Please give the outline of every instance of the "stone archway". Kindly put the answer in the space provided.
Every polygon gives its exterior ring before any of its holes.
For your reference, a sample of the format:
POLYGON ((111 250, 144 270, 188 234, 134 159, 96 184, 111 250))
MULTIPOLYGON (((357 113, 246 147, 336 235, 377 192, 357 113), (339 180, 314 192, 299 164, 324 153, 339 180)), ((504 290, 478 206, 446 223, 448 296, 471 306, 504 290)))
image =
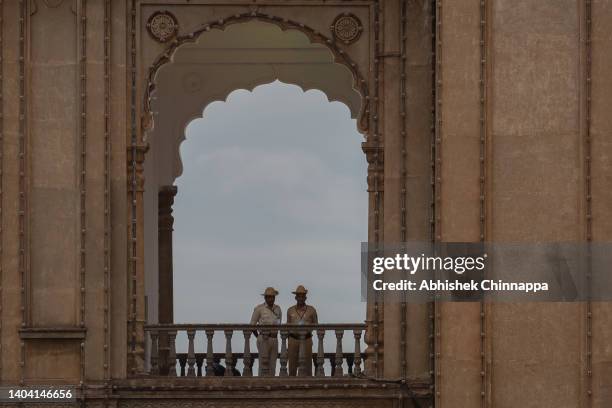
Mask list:
MULTIPOLYGON (((185 139, 185 128, 192 120, 202 117, 202 113, 208 104, 214 101, 223 101, 235 89, 251 90, 257 86, 278 80, 300 86, 303 90, 316 89, 323 91, 330 101, 340 101, 348 107, 352 118, 357 120, 359 131, 367 137, 367 88, 356 69, 349 69, 353 63, 341 55, 339 59, 328 46, 312 40, 300 30, 277 25, 265 19, 255 17, 245 21, 241 19, 230 20, 225 27, 212 28, 199 34, 194 41, 189 34, 182 45, 172 51, 171 61, 157 67, 151 75, 154 79, 153 86, 149 87, 150 93, 145 95, 145 114, 151 117, 145 137, 151 148, 162 145, 164 150, 172 150, 173 156, 169 161, 171 168, 164 169, 160 185, 170 185, 183 171, 177 146, 185 139)), ((149 150, 147 159, 152 155, 149 150)))
MULTIPOLYGON (((167 239, 170 214, 169 209, 159 207, 158 202, 172 203, 172 197, 177 192, 170 187, 182 170, 178 146, 184 139, 185 126, 194 118, 200 117, 206 105, 215 100, 224 100, 231 91, 242 88, 251 89, 257 85, 271 82, 277 79, 308 89, 320 89, 332 100, 337 100, 346 104, 364 136, 363 149, 370 164, 368 176, 370 198, 368 223, 372 224, 381 212, 382 192, 382 157, 376 132, 374 141, 368 141, 370 124, 378 119, 371 115, 368 84, 357 65, 338 44, 342 36, 353 35, 345 38, 345 46, 358 38, 363 30, 360 20, 352 14, 343 13, 334 20, 334 24, 343 24, 343 29, 334 30, 334 38, 329 38, 302 23, 258 12, 250 12, 236 15, 201 26, 194 31, 174 38, 147 71, 140 135, 132 140, 132 152, 131 173, 135 181, 132 185, 142 185, 142 190, 136 187, 133 197, 132 242, 136 242, 133 251, 141 254, 132 265, 133 273, 151 284, 143 284, 142 295, 135 293, 137 303, 144 296, 150 322, 160 313, 166 320, 173 315, 171 310, 158 311, 157 293, 160 276, 156 276, 160 264, 169 265, 167 239), (343 32, 348 21, 354 25, 355 33, 347 34, 343 32), (160 254, 158 244, 165 241, 165 254, 160 254), (178 99, 187 102, 176 109, 178 99)), ((131 343, 134 349, 140 348, 138 322, 134 322, 131 343)), ((160 15, 173 21, 175 17, 166 12, 151 15, 149 21, 160 15)), ((167 290, 165 302, 158 302, 168 304, 167 290)), ((139 365, 136 359, 132 359, 133 364, 139 365)))
MULTIPOLYGON (((224 19, 220 19, 203 25, 190 33, 176 37, 166 49, 156 58, 148 69, 147 84, 144 94, 143 117, 143 127, 145 131, 151 130, 153 124, 152 109, 152 98, 156 90, 161 69, 169 63, 176 63, 176 54, 178 50, 187 48, 191 44, 198 44, 205 33, 211 33, 204 37, 217 36, 217 41, 221 40, 221 31, 231 31, 231 26, 242 23, 255 21, 271 24, 283 31, 297 31, 303 34, 303 38, 285 38, 280 44, 300 47, 301 49, 326 50, 331 54, 327 63, 336 63, 347 68, 352 77, 352 88, 361 94, 363 100, 357 114, 355 103, 349 103, 353 117, 358 117, 358 127, 363 133, 368 130, 368 114, 369 98, 367 82, 357 65, 345 51, 338 47, 337 41, 302 23, 276 16, 253 11, 249 13, 236 14, 224 19), (312 46, 306 46, 308 41, 312 46)), ((297 81, 308 89, 319 83, 317 76, 326 72, 319 72, 304 76, 297 81)), ((326 91, 331 92, 330 98, 346 101, 350 98, 344 96, 343 87, 327 86, 326 91)), ((358 18, 348 13, 340 17, 348 18, 355 27, 356 32, 359 36, 363 28, 358 18)), ((251 88, 264 82, 251 74, 252 78, 246 81, 245 87, 251 88)), ((294 62, 302 65, 320 63, 321 59, 313 58, 294 62)), ((251 41, 255 40, 255 44, 266 44, 266 39, 258 39, 234 38, 234 41, 251 41)), ((235 80, 230 80, 226 86, 231 91, 239 85, 231 85, 235 80)), ((192 109, 188 116, 193 116, 200 114, 192 109)), ((268 43, 269 48, 280 48, 272 43, 268 43)), ((185 87, 194 87, 193 83, 185 83, 185 87)), ((214 37, 206 41, 215 43, 214 37)), ((274 64, 274 61, 267 61, 266 64, 274 64)), ((338 27, 334 32, 344 30, 338 27)), ((213 58, 206 62, 215 62, 213 58)), ((289 61, 278 61, 278 63, 285 63, 289 61)), ((187 82, 192 78, 186 77, 187 82)), ((349 42, 355 41, 357 36, 349 42)), ((222 95, 217 93, 218 99, 222 95)), ((217 62, 228 62, 221 60, 217 62)))

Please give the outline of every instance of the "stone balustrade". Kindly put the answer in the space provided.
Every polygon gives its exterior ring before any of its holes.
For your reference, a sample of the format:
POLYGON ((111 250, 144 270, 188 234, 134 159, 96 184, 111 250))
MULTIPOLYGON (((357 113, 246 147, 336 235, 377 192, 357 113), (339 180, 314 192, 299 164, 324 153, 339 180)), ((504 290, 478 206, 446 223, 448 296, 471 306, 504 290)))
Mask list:
MULTIPOLYGON (((289 376, 288 365, 288 338, 291 336, 299 340, 298 365, 297 376, 306 376, 306 364, 313 364, 315 377, 326 377, 324 368, 325 362, 329 362, 331 368, 329 376, 342 377, 346 375, 361 375, 366 354, 361 352, 361 341, 365 328, 365 324, 342 324, 292 325, 287 324, 277 325, 221 324, 162 324, 145 326, 145 331, 150 341, 150 352, 149 371, 152 376, 179 376, 192 377, 221 375, 219 370, 221 359, 224 364, 222 375, 228 377, 239 375, 249 377, 254 375, 253 365, 259 360, 259 354, 251 349, 251 338, 255 332, 278 337, 280 349, 278 358, 280 363, 279 377, 289 376), (186 334, 188 344, 186 353, 176 353, 176 337, 181 334, 186 334), (243 352, 233 352, 232 347, 232 339, 235 333, 241 334, 244 339, 243 352), (225 344, 225 352, 214 352, 213 343, 215 334, 224 336, 225 344), (324 342, 326 334, 333 336, 336 351, 324 352, 324 342), (313 346, 312 363, 306 360, 306 340, 312 334, 313 346), (343 341, 345 334, 354 340, 354 350, 343 351, 343 341), (200 349, 205 344, 205 353, 196 353, 196 348, 200 349), (241 362, 242 372, 238 372, 235 367, 241 362)), ((276 376, 276 373, 263 373, 267 376, 276 376)))

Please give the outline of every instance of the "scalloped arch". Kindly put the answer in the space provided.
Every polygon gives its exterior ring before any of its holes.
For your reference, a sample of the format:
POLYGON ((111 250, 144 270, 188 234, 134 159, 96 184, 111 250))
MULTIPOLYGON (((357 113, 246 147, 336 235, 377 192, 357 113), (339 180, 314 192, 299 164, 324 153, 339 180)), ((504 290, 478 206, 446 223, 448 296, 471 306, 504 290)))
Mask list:
MULTIPOLYGON (((279 27, 282 31, 295 30, 304 33, 311 43, 321 44, 331 51, 333 62, 345 66, 350 72, 353 79, 353 87, 361 96, 362 101, 357 119, 358 130, 365 135, 369 126, 369 95, 366 81, 361 75, 355 62, 351 60, 342 49, 338 47, 334 41, 302 23, 272 15, 254 11, 248 13, 236 14, 224 19, 219 19, 207 24, 187 34, 179 36, 172 40, 166 50, 157 57, 148 71, 148 80, 144 95, 143 115, 141 124, 144 131, 151 130, 153 122, 151 104, 152 95, 156 88, 155 80, 161 68, 172 61, 175 54, 182 45, 196 42, 202 34, 213 29, 223 30, 231 25, 256 20, 273 24, 279 27)), ((335 99, 323 91, 331 102, 335 99)), ((201 106, 200 117, 205 108, 201 106)), ((267 82, 255 84, 252 89, 256 86, 267 82)), ((303 84, 296 84, 303 89, 303 84)), ((295 84, 291 81, 289 83, 295 84)))
MULTIPOLYGON (((186 129, 189 124, 195 120, 203 118, 206 108, 211 104, 215 102, 227 102, 230 95, 239 90, 251 92, 259 86, 269 84, 277 80, 286 84, 297 86, 303 93, 313 90, 321 90, 315 86, 310 87, 291 82, 286 82, 281 79, 277 78, 270 80, 262 78, 260 80, 254 81, 248 85, 243 87, 234 88, 229 92, 217 95, 212 95, 202 104, 203 108, 199 110, 188 111, 183 118, 179 121, 179 127, 174 134, 178 135, 176 144, 177 148, 174 151, 174 160, 175 166, 173 169, 173 178, 175 179, 181 176, 183 171, 182 160, 180 153, 180 146, 186 139, 186 129)), ((321 91, 329 103, 336 101, 341 102, 346 106, 341 100, 332 98, 325 92, 321 91)))

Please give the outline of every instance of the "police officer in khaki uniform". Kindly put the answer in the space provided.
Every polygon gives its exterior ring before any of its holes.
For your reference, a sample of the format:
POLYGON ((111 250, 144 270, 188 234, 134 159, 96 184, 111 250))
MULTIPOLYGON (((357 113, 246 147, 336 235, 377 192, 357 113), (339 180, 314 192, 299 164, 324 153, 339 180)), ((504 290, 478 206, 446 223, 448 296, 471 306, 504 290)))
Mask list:
MULTIPOLYGON (((299 325, 308 324, 318 324, 318 316, 315 308, 305 303, 307 298, 306 296, 309 291, 300 284, 293 293, 295 296, 296 304, 287 310, 287 324, 295 324, 299 325)), ((289 335, 288 347, 289 375, 296 376, 299 364, 299 358, 300 338, 298 332, 292 331, 289 335)), ((309 331, 305 333, 304 348, 304 360, 305 366, 304 371, 304 375, 308 376, 312 376, 312 332, 309 331)))
MULTIPOLYGON (((276 363, 278 355, 278 338, 277 340, 278 331, 267 330, 253 331, 257 339, 257 347, 259 355, 259 366, 258 370, 259 376, 268 375, 274 376, 276 372, 276 363)), ((271 287, 267 287, 263 294, 265 302, 255 307, 250 322, 251 325, 277 325, 281 323, 282 313, 280 306, 274 304, 278 291, 271 287)))

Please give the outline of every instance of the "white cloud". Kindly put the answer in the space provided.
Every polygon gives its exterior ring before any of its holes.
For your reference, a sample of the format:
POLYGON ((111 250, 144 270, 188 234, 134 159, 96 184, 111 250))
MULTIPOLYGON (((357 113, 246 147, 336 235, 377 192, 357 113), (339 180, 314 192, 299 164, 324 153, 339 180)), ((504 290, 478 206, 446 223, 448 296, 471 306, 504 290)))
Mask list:
POLYGON ((237 91, 231 94, 227 103, 212 103, 205 111, 203 119, 194 122, 188 127, 187 139, 181 147, 184 169, 183 176, 177 180, 178 194, 175 203, 174 261, 175 265, 175 321, 242 322, 247 320, 254 304, 261 301, 260 292, 267 286, 277 286, 281 292, 278 300, 284 309, 294 300, 290 292, 300 282, 311 289, 310 301, 318 307, 321 319, 330 322, 364 320, 365 306, 360 300, 360 242, 367 239, 367 194, 365 190, 366 164, 360 145, 362 139, 346 107, 339 103, 330 103, 320 91, 303 92, 298 87, 277 83, 256 88, 253 92, 237 91))

